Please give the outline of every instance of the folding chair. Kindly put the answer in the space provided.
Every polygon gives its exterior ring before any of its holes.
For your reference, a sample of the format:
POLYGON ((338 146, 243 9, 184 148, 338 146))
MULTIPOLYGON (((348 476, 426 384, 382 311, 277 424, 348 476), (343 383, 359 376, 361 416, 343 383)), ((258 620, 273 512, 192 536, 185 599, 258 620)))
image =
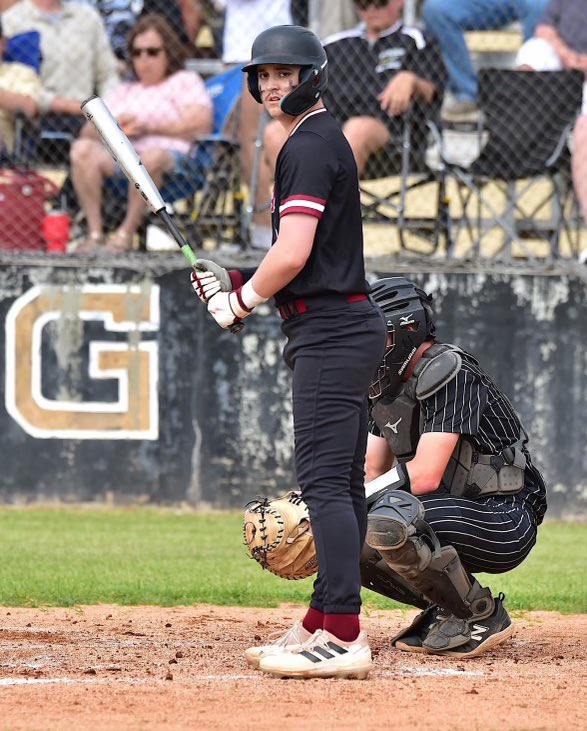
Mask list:
POLYGON ((582 101, 583 76, 581 72, 531 72, 501 69, 481 69, 479 73, 479 105, 482 113, 477 129, 480 153, 466 167, 447 158, 439 130, 434 131, 440 150, 441 170, 449 196, 455 190, 455 198, 447 201, 443 215, 447 218, 450 240, 447 255, 454 258, 458 246, 468 246, 468 254, 476 257, 482 255, 482 244, 486 244, 493 256, 504 253, 511 258, 516 243, 531 261, 548 246, 547 258, 560 256, 560 239, 564 233, 572 251, 576 246, 566 213, 572 202, 572 186, 570 176, 570 155, 567 142, 582 101))
MULTIPOLYGON (((415 116, 413 107, 404 117, 401 138, 393 140, 388 146, 370 157, 360 186, 363 222, 390 224, 396 226, 401 250, 413 253, 431 253, 439 248, 442 237, 447 237, 447 222, 442 214, 444 210, 442 203, 445 197, 444 178, 438 171, 428 165, 427 150, 429 144, 428 135, 428 122, 422 114, 415 116), (430 185, 435 189, 433 195, 429 196, 430 185), (415 249, 410 244, 417 244, 415 249)), ((435 108, 428 111, 432 118, 436 117, 435 108)))
POLYGON ((244 244, 243 221, 243 203, 240 149, 237 130, 238 120, 238 105, 242 91, 242 72, 238 66, 208 79, 206 85, 212 97, 214 105, 213 133, 195 141, 192 147, 192 155, 201 160, 203 169, 207 167, 205 183, 196 199, 189 218, 196 227, 195 236, 200 243, 205 236, 213 235, 217 247, 223 241, 239 244, 244 244))

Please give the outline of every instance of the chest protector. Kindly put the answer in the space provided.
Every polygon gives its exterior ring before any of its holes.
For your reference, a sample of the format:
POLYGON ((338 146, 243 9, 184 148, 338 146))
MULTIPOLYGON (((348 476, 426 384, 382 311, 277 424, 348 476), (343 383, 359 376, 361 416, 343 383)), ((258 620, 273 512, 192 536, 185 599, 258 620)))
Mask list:
MULTIPOLYGON (((433 395, 453 379, 461 369, 462 361, 459 348, 449 344, 435 344, 426 350, 414 368, 413 374, 403 385, 397 397, 393 399, 381 398, 371 410, 371 415, 381 433, 385 438, 398 462, 406 462, 414 458, 418 442, 423 430, 424 415, 421 402, 433 395)), ((461 434, 441 481, 452 495, 474 498, 494 494, 515 494, 523 488, 526 462, 522 440, 494 455, 485 455, 478 452, 467 436, 461 434)))

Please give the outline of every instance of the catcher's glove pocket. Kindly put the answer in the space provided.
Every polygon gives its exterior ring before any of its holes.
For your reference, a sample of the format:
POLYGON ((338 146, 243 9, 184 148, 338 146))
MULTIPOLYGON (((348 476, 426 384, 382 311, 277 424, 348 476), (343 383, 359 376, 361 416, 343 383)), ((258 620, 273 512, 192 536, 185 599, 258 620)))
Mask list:
POLYGON ((243 527, 244 539, 252 558, 259 562, 262 567, 283 578, 291 580, 305 578, 318 571, 318 562, 307 507, 299 492, 291 491, 278 498, 260 497, 248 503, 245 507, 243 527))

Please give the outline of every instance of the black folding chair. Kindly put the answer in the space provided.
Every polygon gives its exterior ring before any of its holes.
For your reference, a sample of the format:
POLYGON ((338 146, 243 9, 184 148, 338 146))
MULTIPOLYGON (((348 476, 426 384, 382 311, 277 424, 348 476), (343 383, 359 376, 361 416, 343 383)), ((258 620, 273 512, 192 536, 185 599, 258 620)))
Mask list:
POLYGON ((413 253, 432 253, 438 249, 443 238, 447 239, 448 223, 444 215, 445 181, 439 170, 429 166, 427 154, 429 142, 428 123, 419 115, 415 116, 413 108, 404 116, 401 137, 394 140, 386 147, 370 157, 360 186, 361 194, 363 222, 390 224, 396 226, 401 250, 413 253), (434 186, 434 193, 430 195, 430 186, 434 186))
POLYGON ((579 71, 531 72, 501 69, 481 69, 479 75, 479 105, 482 113, 477 128, 479 154, 467 167, 448 158, 438 128, 434 132, 440 151, 441 168, 450 197, 455 190, 455 197, 446 203, 450 241, 447 256, 454 257, 458 246, 468 245, 468 254, 477 257, 482 254, 482 244, 487 243, 493 256, 505 253, 511 258, 514 244, 518 245, 528 259, 535 259, 546 242, 548 249, 547 258, 560 256, 560 243, 563 233, 567 238, 572 253, 578 253, 578 232, 571 230, 571 218, 568 214, 573 202, 568 139, 581 104, 584 76, 579 71))

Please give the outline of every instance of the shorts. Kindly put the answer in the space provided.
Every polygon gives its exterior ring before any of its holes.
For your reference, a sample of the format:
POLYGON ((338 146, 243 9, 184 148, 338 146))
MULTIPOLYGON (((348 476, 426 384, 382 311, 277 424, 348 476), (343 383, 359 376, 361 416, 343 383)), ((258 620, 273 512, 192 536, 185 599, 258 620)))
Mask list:
MULTIPOLYGON (((196 175, 201 171, 203 161, 197 155, 193 158, 185 153, 177 150, 167 150, 173 159, 174 163, 173 168, 165 173, 175 176, 188 177, 196 175)), ((114 177, 125 177, 120 165, 116 162, 114 177)))

